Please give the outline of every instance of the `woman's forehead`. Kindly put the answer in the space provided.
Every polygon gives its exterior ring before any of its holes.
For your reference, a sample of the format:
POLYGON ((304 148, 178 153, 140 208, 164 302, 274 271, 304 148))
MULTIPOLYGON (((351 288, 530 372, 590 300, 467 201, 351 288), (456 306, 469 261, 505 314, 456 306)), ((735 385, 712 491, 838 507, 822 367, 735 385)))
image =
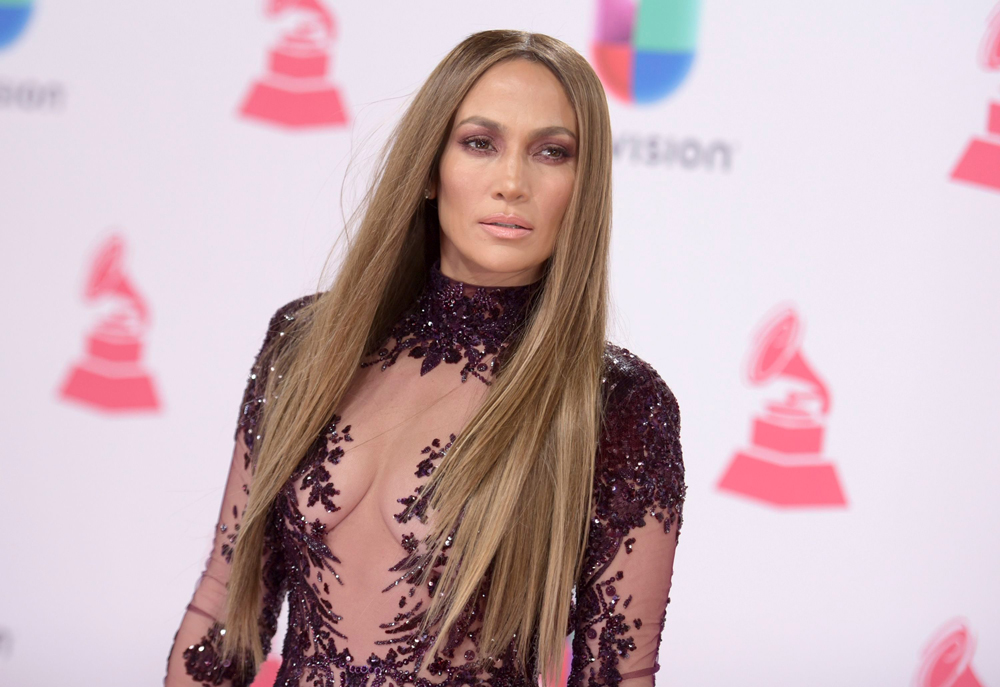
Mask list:
POLYGON ((515 59, 502 62, 489 68, 476 82, 459 105, 455 119, 456 126, 471 118, 485 119, 499 124, 508 129, 536 130, 562 127, 576 134, 575 112, 560 81, 549 69, 540 63, 522 59, 515 59))

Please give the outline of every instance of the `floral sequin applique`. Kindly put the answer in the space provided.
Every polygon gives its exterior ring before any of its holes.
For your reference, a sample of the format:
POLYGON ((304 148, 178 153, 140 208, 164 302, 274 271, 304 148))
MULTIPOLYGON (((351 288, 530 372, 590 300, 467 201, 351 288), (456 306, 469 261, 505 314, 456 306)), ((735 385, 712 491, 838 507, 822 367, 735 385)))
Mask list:
POLYGON ((460 373, 464 383, 470 374, 487 384, 491 383, 484 373, 495 374, 501 362, 508 338, 524 321, 532 299, 541 286, 541 280, 527 285, 511 287, 493 287, 471 286, 444 276, 440 271, 438 262, 431 267, 425 288, 410 311, 392 328, 389 338, 396 342, 392 348, 384 347, 378 350, 376 359, 362 362, 362 368, 381 362, 383 370, 395 363, 399 355, 408 350, 410 357, 423 359, 420 370, 421 375, 427 374, 442 362, 456 364, 465 361, 460 373), (484 359, 490 355, 495 356, 487 363, 484 359))
MULTIPOLYGON (((416 632, 427 608, 427 594, 414 584, 420 565, 432 564, 425 591, 434 595, 439 579, 435 568, 447 561, 447 550, 433 563, 422 558, 418 523, 426 524, 430 495, 421 483, 397 501, 403 510, 390 516, 407 529, 396 533, 390 576, 343 582, 339 571, 346 568, 328 543, 331 533, 321 519, 303 514, 306 504, 334 513, 347 503, 334 483, 352 428, 337 414, 275 499, 267 532, 260 630, 265 652, 269 650, 283 599, 288 596, 289 621, 276 685, 330 687, 532 687, 513 667, 513 644, 490 652, 494 667, 478 672, 469 664, 485 650, 479 646, 479 623, 491 583, 489 570, 439 655, 427 655, 435 635, 416 632), (387 593, 389 612, 370 618, 375 638, 345 637, 346 620, 336 611, 348 594, 381 595, 387 593)), ((590 529, 566 633, 573 632, 573 658, 567 687, 618 687, 622 680, 653 674, 669 589, 669 567, 673 552, 670 538, 680 534, 685 487, 679 436, 679 411, 672 393, 652 367, 622 347, 607 344, 602 385, 603 415, 595 468, 590 529)), ((422 294, 392 328, 384 346, 361 364, 389 367, 404 353, 420 361, 421 377, 445 362, 456 366, 464 383, 470 375, 488 385, 511 339, 523 327, 539 282, 521 287, 474 287, 445 277, 434 264, 422 294)), ((203 639, 182 652, 187 673, 200 684, 241 687, 235 666, 221 662, 218 650, 224 626, 211 617, 203 639)), ((241 474, 244 489, 232 488, 217 528, 213 570, 223 579, 237 540, 250 476, 241 474)), ((256 362, 244 396, 236 437, 252 448, 257 439, 265 373, 256 362)), ((430 477, 458 436, 432 439, 415 463, 415 474, 421 481, 430 477)), ((312 296, 290 302, 272 317, 265 345, 279 336, 312 296)), ((250 450, 236 457, 233 470, 251 472, 250 450)), ((351 417, 358 437, 365 419, 351 417)), ((526 656, 529 669, 535 669, 534 656, 526 656)))

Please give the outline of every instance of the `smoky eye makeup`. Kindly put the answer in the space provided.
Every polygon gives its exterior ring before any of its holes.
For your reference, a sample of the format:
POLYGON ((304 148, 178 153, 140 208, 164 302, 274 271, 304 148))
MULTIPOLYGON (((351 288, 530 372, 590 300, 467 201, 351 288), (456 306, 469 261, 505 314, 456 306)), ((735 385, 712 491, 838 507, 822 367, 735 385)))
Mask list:
POLYGON ((498 132, 490 130, 489 128, 481 125, 470 125, 464 123, 457 127, 453 133, 453 140, 461 147, 476 152, 481 152, 497 147, 498 132))
POLYGON ((475 152, 487 152, 494 148, 492 141, 487 138, 479 136, 474 136, 465 140, 465 146, 475 152))
POLYGON ((567 159, 574 157, 576 152, 574 144, 550 140, 545 142, 538 146, 539 153, 544 153, 548 152, 547 157, 560 160, 567 159))
MULTIPOLYGON (((575 157, 575 144, 565 142, 550 140, 532 143, 528 149, 532 156, 536 156, 551 162, 561 162, 575 157)), ((462 132, 456 138, 456 143, 470 152, 480 154, 485 154, 497 151, 501 144, 490 134, 462 132)))

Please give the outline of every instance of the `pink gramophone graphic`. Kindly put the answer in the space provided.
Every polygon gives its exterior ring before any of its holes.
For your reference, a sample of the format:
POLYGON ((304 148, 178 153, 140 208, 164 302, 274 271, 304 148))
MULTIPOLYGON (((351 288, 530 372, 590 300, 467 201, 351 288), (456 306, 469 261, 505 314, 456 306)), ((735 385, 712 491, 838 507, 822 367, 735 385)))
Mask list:
POLYGON ((922 660, 913 682, 914 687, 984 687, 973 671, 971 663, 975 648, 975 641, 966 621, 961 618, 956 618, 943 625, 927 644, 922 654, 922 660))
MULTIPOLYGON (((952 179, 977 184, 1000 192, 1000 100, 994 100, 988 104, 987 125, 987 133, 985 137, 975 137, 970 141, 951 174, 952 179)), ((987 70, 1000 70, 1000 4, 998 4, 987 21, 988 27, 979 48, 979 62, 987 70)))
POLYGON ((807 388, 790 391, 784 400, 767 402, 764 411, 753 418, 750 447, 737 451, 718 484, 719 489, 780 506, 846 506, 846 500, 834 465, 822 455, 825 420, 831 407, 828 388, 806 362, 800 350, 801 328, 799 317, 791 306, 783 305, 766 318, 756 337, 747 365, 748 380, 756 386, 780 378, 790 378, 807 388))
POLYGON ((145 301, 126 277, 123 268, 124 241, 114 234, 100 248, 93 263, 84 294, 86 301, 114 299, 114 309, 100 320, 86 338, 86 351, 82 359, 72 367, 58 394, 64 399, 74 401, 102 410, 112 412, 158 410, 160 405, 152 379, 142 366, 142 337, 148 327, 149 317, 145 301))
POLYGON ((269 72, 254 84, 241 107, 244 116, 296 128, 311 126, 337 126, 346 124, 348 118, 339 90, 327 78, 331 46, 336 36, 337 28, 333 15, 321 0, 269 0, 265 11, 272 17, 295 9, 305 15, 279 41, 269 52, 269 72))

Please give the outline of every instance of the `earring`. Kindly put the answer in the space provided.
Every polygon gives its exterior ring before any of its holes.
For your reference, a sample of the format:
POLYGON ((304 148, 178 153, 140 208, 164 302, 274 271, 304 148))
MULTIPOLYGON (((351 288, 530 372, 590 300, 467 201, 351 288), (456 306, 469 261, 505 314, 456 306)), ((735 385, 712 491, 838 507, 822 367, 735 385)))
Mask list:
POLYGON ((424 198, 426 199, 430 199, 431 197, 431 192, 429 188, 425 188, 424 194, 424 198))

